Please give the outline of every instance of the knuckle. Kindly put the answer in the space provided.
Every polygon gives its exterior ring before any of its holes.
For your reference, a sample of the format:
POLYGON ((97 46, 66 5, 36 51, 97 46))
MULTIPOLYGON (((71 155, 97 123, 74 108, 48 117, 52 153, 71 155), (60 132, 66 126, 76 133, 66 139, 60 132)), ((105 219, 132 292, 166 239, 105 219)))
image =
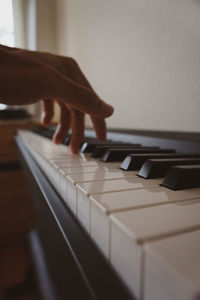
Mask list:
POLYGON ((99 98, 96 102, 96 112, 100 115, 103 110, 104 106, 103 101, 102 102, 99 98))
POLYGON ((73 58, 72 57, 68 57, 68 60, 70 64, 74 66, 78 66, 78 65, 77 61, 73 58))

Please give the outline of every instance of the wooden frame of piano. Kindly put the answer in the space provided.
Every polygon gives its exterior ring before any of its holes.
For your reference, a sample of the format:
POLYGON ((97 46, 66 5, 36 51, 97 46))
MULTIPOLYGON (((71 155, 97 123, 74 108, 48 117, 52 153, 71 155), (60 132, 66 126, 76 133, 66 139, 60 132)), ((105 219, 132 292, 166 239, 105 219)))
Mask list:
POLYGON ((67 208, 61 198, 53 188, 31 155, 27 150, 19 136, 16 135, 15 140, 18 147, 20 159, 25 176, 36 211, 38 219, 38 225, 36 229, 29 233, 28 239, 35 272, 41 298, 50 300, 53 299, 88 299, 100 299, 104 300, 109 299, 133 299, 133 298, 113 271, 108 263, 87 235, 67 208))

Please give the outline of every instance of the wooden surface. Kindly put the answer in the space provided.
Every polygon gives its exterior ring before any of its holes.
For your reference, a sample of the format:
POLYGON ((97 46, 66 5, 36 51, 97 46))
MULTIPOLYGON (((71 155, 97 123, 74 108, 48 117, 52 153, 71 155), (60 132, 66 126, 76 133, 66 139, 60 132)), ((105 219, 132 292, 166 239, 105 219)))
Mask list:
MULTIPOLYGON (((11 239, 18 235, 24 234, 28 230, 35 224, 35 220, 34 213, 32 205, 26 185, 24 181, 23 175, 21 170, 0 171, 0 190, 1 191, 0 198, 0 245, 5 240, 11 239)), ((31 122, 25 122, 21 121, 17 122, 9 122, 5 121, 0 123, 0 162, 7 162, 14 161, 18 160, 18 156, 13 138, 15 131, 19 128, 30 128, 35 124, 31 122)))
POLYGON ((0 172, 0 185, 1 189, 0 206, 0 246, 2 242, 5 243, 5 239, 8 240, 15 238, 16 235, 22 235, 33 227, 35 224, 34 210, 29 195, 29 193, 25 184, 23 176, 21 170, 11 170, 6 172, 6 171, 0 172))
MULTIPOLYGON (((7 289, 17 285, 23 284, 26 278, 27 273, 30 266, 29 257, 25 244, 26 236, 30 230, 36 226, 36 219, 34 210, 24 178, 21 169, 17 169, 13 170, 0 170, 0 300, 7 299, 5 296, 7 289)), ((10 162, 18 160, 18 156, 13 138, 15 131, 20 128, 29 128, 35 125, 31 122, 24 122, 0 122, 0 162, 10 162)))
POLYGON ((30 128, 34 126, 34 123, 32 122, 16 122, 0 121, 0 161, 4 161, 17 160, 17 156, 16 147, 13 138, 14 133, 19 129, 30 128))

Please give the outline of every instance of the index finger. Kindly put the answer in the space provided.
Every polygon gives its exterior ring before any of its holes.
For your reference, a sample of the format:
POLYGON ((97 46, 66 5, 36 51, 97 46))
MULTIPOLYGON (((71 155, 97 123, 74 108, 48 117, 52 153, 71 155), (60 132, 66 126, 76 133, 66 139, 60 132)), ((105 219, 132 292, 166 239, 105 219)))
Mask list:
POLYGON ((113 112, 113 107, 105 102, 99 98, 97 94, 91 89, 80 84, 66 77, 59 73, 54 70, 50 70, 54 72, 50 72, 53 76, 48 80, 48 84, 45 89, 48 94, 50 94, 46 96, 55 98, 62 101, 67 104, 68 104, 81 111, 88 114, 93 115, 104 118, 111 116, 113 112))
POLYGON ((66 101, 63 97, 63 102, 67 101, 70 105, 79 110, 90 115, 96 116, 98 117, 105 118, 110 117, 113 113, 114 110, 112 106, 106 103, 97 96, 93 91, 88 88, 86 88, 77 84, 75 84, 71 86, 67 90, 65 85, 66 96, 67 94, 68 96, 67 100, 66 101))
POLYGON ((106 139, 106 123, 104 119, 102 118, 97 117, 93 116, 91 116, 91 118, 95 132, 96 132, 96 135, 98 139, 103 141, 104 140, 106 139))

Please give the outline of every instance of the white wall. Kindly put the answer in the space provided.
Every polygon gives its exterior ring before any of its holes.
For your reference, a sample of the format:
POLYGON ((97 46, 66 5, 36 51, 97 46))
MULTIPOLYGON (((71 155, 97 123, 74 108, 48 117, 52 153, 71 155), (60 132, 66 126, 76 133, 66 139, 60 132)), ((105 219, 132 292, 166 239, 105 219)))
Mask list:
POLYGON ((44 51, 48 51, 54 53, 55 53, 57 48, 56 39, 56 0, 36 0, 37 8, 37 29, 36 27, 37 33, 37 50, 44 51))
POLYGON ((107 121, 110 127, 141 129, 152 129, 190 131, 200 132, 200 1, 195 0, 57 0, 57 21, 58 53, 73 56, 77 61, 99 95, 115 107, 115 115, 107 121))
MULTIPOLYGON (((21 48, 26 48, 32 50, 37 50, 49 52, 56 53, 57 46, 56 33, 56 0, 12 0, 13 8, 14 21, 15 41, 15 46, 21 48)), ((36 103, 38 104, 27 105, 26 108, 36 119, 40 119, 41 111, 41 107, 40 103, 36 103)))

